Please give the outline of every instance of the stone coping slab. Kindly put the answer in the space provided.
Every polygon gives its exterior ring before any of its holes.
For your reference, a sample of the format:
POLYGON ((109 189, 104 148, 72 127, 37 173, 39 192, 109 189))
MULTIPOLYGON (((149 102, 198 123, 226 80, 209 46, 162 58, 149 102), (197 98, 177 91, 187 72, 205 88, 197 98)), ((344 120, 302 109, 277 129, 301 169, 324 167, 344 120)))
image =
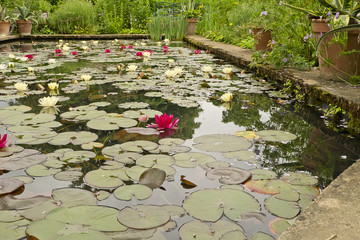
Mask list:
POLYGON ((341 174, 319 195, 317 199, 308 206, 301 214, 290 228, 279 236, 277 240, 351 240, 360 239, 360 193, 359 189, 360 181, 360 159, 341 174))
MULTIPOLYGON (((316 98, 323 102, 341 107, 350 113, 356 118, 360 118, 360 86, 352 86, 340 80, 327 80, 320 78, 320 70, 303 71, 287 68, 289 69, 276 69, 270 65, 257 65, 252 71, 275 80, 285 83, 289 80, 295 85, 301 86, 305 93, 314 98, 316 98)), ((233 45, 213 41, 197 35, 190 35, 185 36, 185 40, 191 44, 203 49, 209 50, 213 53, 221 57, 238 65, 249 67, 252 59, 252 51, 233 45)))

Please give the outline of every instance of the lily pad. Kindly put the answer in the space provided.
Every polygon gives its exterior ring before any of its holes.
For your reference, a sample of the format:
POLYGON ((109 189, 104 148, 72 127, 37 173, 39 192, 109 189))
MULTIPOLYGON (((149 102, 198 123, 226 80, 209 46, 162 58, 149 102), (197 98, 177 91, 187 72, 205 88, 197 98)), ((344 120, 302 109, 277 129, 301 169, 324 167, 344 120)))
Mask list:
POLYGON ((260 206, 257 200, 250 195, 244 192, 239 190, 229 189, 205 189, 193 193, 186 198, 183 203, 183 206, 188 213, 192 216, 198 219, 205 221, 216 221, 221 218, 223 214, 232 220, 237 221, 241 219, 241 215, 246 212, 260 212, 260 206))
POLYGON ((139 183, 148 187, 151 189, 159 188, 163 183, 165 180, 166 176, 166 172, 160 169, 156 168, 152 168, 145 171, 140 175, 139 179, 139 183))
POLYGON ((248 171, 233 167, 224 167, 226 168, 221 168, 209 169, 206 174, 207 177, 212 180, 219 180, 220 183, 227 184, 240 184, 244 182, 251 177, 251 173, 248 171))
POLYGON ((231 240, 235 239, 242 240, 247 240, 247 238, 243 232, 238 230, 233 230, 235 231, 231 231, 226 233, 221 236, 219 240, 231 240))
POLYGON ((64 132, 59 134, 50 141, 49 140, 49 144, 54 145, 66 145, 71 143, 75 145, 79 145, 90 142, 94 141, 99 137, 94 133, 82 131, 80 132, 64 132))
POLYGON ((114 196, 118 199, 126 201, 128 201, 132 199, 134 197, 139 200, 142 200, 148 198, 152 195, 152 189, 144 185, 135 184, 131 185, 121 186, 114 191, 114 196))
POLYGON ((286 201, 278 199, 271 197, 270 197, 265 200, 265 206, 268 211, 274 215, 280 217, 288 219, 291 219, 298 215, 300 211, 300 209, 299 205, 295 202, 286 201))
POLYGON ((291 141, 297 138, 297 136, 291 133, 279 130, 264 130, 262 131, 256 132, 257 135, 261 137, 260 138, 266 141, 279 142, 284 142, 291 141))
POLYGON ((273 220, 269 223, 270 231, 275 234, 280 234, 285 231, 291 226, 289 222, 284 219, 278 218, 273 220))
POLYGON ((290 173, 289 175, 285 175, 281 178, 284 180, 289 182, 290 184, 295 185, 306 185, 313 186, 317 184, 318 184, 318 180, 315 177, 305 173, 290 173))
POLYGON ((17 170, 29 167, 30 166, 41 163, 41 162, 45 161, 46 157, 46 155, 40 153, 39 151, 31 149, 27 149, 23 151, 22 152, 13 154, 12 156, 0 158, 0 169, 3 170, 17 170))
POLYGON ((18 189, 23 186, 24 186, 24 182, 21 181, 17 179, 13 178, 7 178, 5 179, 0 179, 0 195, 10 193, 18 189))
POLYGON ((187 167, 189 168, 196 167, 197 163, 201 164, 205 164, 210 162, 214 162, 217 160, 216 159, 209 155, 201 153, 178 153, 173 156, 175 159, 175 165, 182 167, 187 167))
POLYGON ((140 102, 125 102, 127 103, 118 104, 118 107, 121 108, 130 108, 130 109, 145 108, 149 106, 149 104, 148 103, 140 102))
POLYGON ((134 164, 137 159, 143 156, 143 155, 138 153, 126 152, 127 153, 123 153, 116 155, 115 154, 114 160, 124 164, 134 164))
POLYGON ((0 227, 1 237, 2 239, 11 240, 15 240, 24 238, 26 236, 25 231, 27 227, 27 226, 30 222, 31 221, 24 219, 22 219, 20 220, 8 222, 0 222, 0 227))
MULTIPOLYGON (((220 239, 225 234, 232 231, 238 231, 243 232, 242 227, 233 222, 222 220, 217 221, 210 226, 198 220, 193 220, 195 221, 188 222, 181 226, 179 230, 179 236, 184 240, 191 240, 195 239, 200 240, 215 240, 220 239)), ((246 238, 231 238, 233 239, 242 240, 246 240, 246 238)), ((228 237, 223 239, 229 239, 228 237)))
POLYGON ((252 180, 258 180, 273 179, 277 177, 276 173, 272 171, 264 169, 251 169, 250 171, 252 174, 252 180))
POLYGON ((26 173, 30 176, 35 177, 41 177, 53 175, 59 172, 61 172, 61 169, 55 168, 49 168, 45 166, 40 164, 35 164, 37 165, 30 166, 30 167, 26 169, 26 173))
POLYGON ((243 150, 250 148, 251 144, 251 143, 246 140, 245 138, 228 135, 220 134, 214 134, 210 135, 206 135, 198 137, 194 139, 194 147, 204 151, 219 152, 227 152, 243 150))
POLYGON ((121 149, 125 150, 125 151, 141 153, 145 150, 148 151, 156 149, 158 146, 158 144, 154 143, 154 142, 138 140, 139 141, 133 141, 124 143, 120 145, 121 149))
POLYGON ((235 158, 240 161, 249 161, 251 162, 255 160, 256 154, 254 152, 248 151, 237 151, 235 152, 229 152, 223 153, 223 156, 230 159, 235 158))
POLYGON ((252 236, 251 240, 274 240, 276 239, 272 237, 272 236, 262 232, 258 232, 252 236))
POLYGON ((56 173, 54 176, 55 179, 62 181, 73 181, 78 180, 81 176, 82 178, 83 173, 79 171, 64 171, 62 172, 56 173))
POLYGON ((122 181, 128 181, 129 179, 125 172, 125 169, 118 169, 110 170, 99 169, 88 172, 84 177, 84 180, 86 183, 99 188, 113 188, 118 187, 123 185, 125 183, 122 181))
POLYGON ((175 161, 173 157, 167 155, 157 154, 150 154, 141 157, 136 160, 137 165, 139 165, 145 167, 149 167, 149 168, 155 165, 155 164, 159 164, 171 166, 175 161))
POLYGON ((149 229, 161 226, 167 223, 170 219, 170 213, 166 210, 159 206, 147 205, 138 205, 133 208, 126 207, 121 210, 118 215, 118 221, 122 224, 128 227, 135 229, 149 229))

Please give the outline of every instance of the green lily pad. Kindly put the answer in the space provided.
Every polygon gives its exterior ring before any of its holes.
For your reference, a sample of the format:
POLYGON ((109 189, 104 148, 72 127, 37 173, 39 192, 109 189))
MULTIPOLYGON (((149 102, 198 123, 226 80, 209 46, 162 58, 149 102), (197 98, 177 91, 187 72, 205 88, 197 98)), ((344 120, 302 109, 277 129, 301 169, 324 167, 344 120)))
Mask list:
POLYGON ((46 160, 46 155, 40 153, 39 151, 31 149, 27 149, 23 151, 18 153, 13 154, 12 156, 0 158, 0 169, 3 170, 8 170, 10 171, 17 170, 29 167, 33 165, 38 164, 46 160))
POLYGON ((129 118, 119 117, 102 117, 104 118, 99 118, 90 120, 87 124, 88 127, 92 129, 99 130, 116 130, 120 128, 120 127, 125 128, 132 127, 137 125, 137 121, 133 119, 129 118))
POLYGON ((79 121, 82 120, 89 120, 99 118, 105 116, 107 113, 105 111, 99 110, 91 110, 87 111, 71 111, 63 113, 60 116, 65 119, 71 119, 79 121))
POLYGON ((3 110, 7 110, 21 112, 27 112, 31 110, 32 108, 29 106, 21 105, 17 105, 19 106, 10 106, 2 108, 0 109, 3 110))
POLYGON ((0 227, 1 237, 2 239, 11 240, 16 240, 24 238, 26 236, 25 231, 26 230, 27 226, 30 222, 31 221, 24 219, 22 219, 20 220, 8 222, 0 222, 0 227))
POLYGON ((232 220, 237 221, 241 219, 241 215, 246 212, 260 212, 260 206, 257 200, 250 195, 242 191, 231 189, 205 189, 193 193, 186 198, 183 203, 183 206, 188 213, 192 216, 198 219, 205 221, 216 221, 221 218, 223 214, 232 220))
POLYGON ((60 181, 73 181, 78 180, 81 176, 82 178, 83 173, 79 171, 64 171, 62 172, 56 173, 54 176, 54 178, 60 181))
POLYGON ((50 141, 49 140, 49 144, 54 145, 66 145, 71 143, 75 145, 79 145, 90 142, 94 141, 99 137, 94 133, 82 131, 80 132, 64 132, 59 134, 50 141))
POLYGON ((318 184, 318 180, 315 177, 305 173, 290 173, 289 175, 285 175, 281 178, 286 181, 293 185, 308 185, 313 186, 317 184, 318 184))
POLYGON ((181 206, 173 205, 165 205, 161 207, 165 209, 170 213, 172 219, 179 217, 181 217, 185 215, 185 210, 181 206))
POLYGON ((182 167, 186 167, 191 168, 196 167, 197 163, 201 164, 205 164, 210 162, 214 162, 217 160, 216 159, 209 155, 201 153, 179 153, 172 156, 175 158, 175 165, 182 167))
POLYGON ((230 159, 235 158, 240 161, 248 161, 253 162, 255 160, 256 154, 254 152, 248 151, 237 151, 235 152, 229 152, 223 153, 223 156, 230 159))
POLYGON ((221 236, 219 240, 231 240, 235 239, 242 240, 247 240, 247 238, 242 231, 236 230, 232 231, 226 233, 221 236))
POLYGON ((27 176, 14 176, 14 178, 19 180, 23 182, 24 184, 28 184, 33 182, 34 180, 34 178, 27 176))
POLYGON ((252 236, 251 240, 274 240, 276 239, 272 237, 272 236, 262 232, 258 232, 252 236))
POLYGON ((213 161, 215 162, 210 162, 206 163, 206 166, 200 165, 203 169, 207 171, 211 171, 211 169, 220 168, 226 168, 230 167, 230 164, 227 162, 217 161, 213 161))
POLYGON ((127 176, 129 176, 132 180, 137 181, 139 181, 140 177, 142 173, 149 169, 150 168, 146 168, 141 166, 136 165, 134 166, 130 167, 132 168, 127 168, 126 171, 127 176))
POLYGON ((170 213, 166 210, 159 206, 147 205, 138 205, 133 208, 126 207, 121 210, 118 215, 118 221, 122 224, 128 227, 135 229, 149 229, 161 226, 169 222, 170 218, 170 213))
POLYGON ((252 180, 266 180, 275 179, 277 176, 278 175, 274 172, 269 170, 263 169, 251 169, 250 171, 252 174, 252 180))
POLYGON ((23 217, 21 217, 17 211, 13 210, 1 210, 0 213, 0 222, 12 222, 17 221, 23 219, 23 217))
MULTIPOLYGON (((193 220, 195 221, 188 222, 181 226, 179 230, 179 236, 184 240, 191 240, 195 239, 200 240, 215 240, 220 239, 225 234, 232 231, 238 231, 243 232, 242 227, 233 222, 222 220, 217 221, 210 226, 198 220, 193 220)), ((241 240, 247 238, 232 238, 241 240)))
POLYGON ((276 186, 272 186, 267 184, 271 181, 269 180, 252 180, 245 183, 245 187, 251 191, 252 191, 263 194, 267 194, 272 195, 280 193, 279 189, 276 188, 276 186))
POLYGON ((198 137, 194 139, 194 147, 204 151, 219 152, 227 152, 243 150, 250 148, 251 144, 252 143, 248 142, 245 138, 230 135, 218 134, 214 134, 210 135, 206 135, 198 137))
POLYGON ((127 103, 118 104, 118 107, 121 108, 128 108, 132 109, 145 108, 149 106, 149 104, 148 103, 140 102, 125 102, 127 103))
POLYGON ((159 164, 171 166, 175 161, 173 157, 167 155, 157 154, 151 154, 140 157, 136 160, 136 164, 145 167, 149 167, 149 168, 155 165, 155 164, 159 164))
POLYGON ((23 186, 24 186, 24 182, 21 181, 17 179, 13 178, 6 178, 4 179, 0 179, 0 195, 10 193, 18 189, 23 186))
POLYGON ((121 144, 120 147, 125 151, 141 153, 145 150, 148 151, 156 149, 158 146, 158 144, 154 143, 154 142, 138 140, 139 141, 132 141, 121 144))
POLYGON ((288 219, 291 219, 298 215, 300 211, 300 209, 299 205, 295 202, 286 201, 274 198, 275 197, 270 197, 265 200, 265 206, 268 211, 274 215, 280 217, 288 219))
POLYGON ((136 111, 132 110, 125 111, 122 115, 125 117, 132 118, 136 118, 136 119, 140 117, 141 115, 145 115, 145 114, 150 118, 155 118, 155 115, 162 115, 162 112, 156 110, 148 109, 140 109, 136 111))
POLYGON ((226 168, 221 168, 209 169, 206 174, 207 178, 208 178, 212 180, 219 180, 220 183, 227 184, 240 184, 244 182, 251 177, 251 173, 249 171, 240 169, 241 168, 229 167, 224 167, 226 168))
POLYGON ((148 198, 152 195, 152 189, 144 185, 135 184, 131 185, 121 186, 114 191, 114 196, 120 200, 129 201, 134 197, 139 200, 142 200, 148 198))
POLYGON ((177 138, 162 138, 164 139, 160 139, 158 142, 159 144, 164 145, 170 145, 168 146, 175 145, 180 145, 184 143, 185 141, 183 139, 177 138))
POLYGON ((96 195, 97 200, 101 201, 106 199, 111 195, 110 193, 106 191, 101 190, 97 192, 95 192, 95 197, 96 195))
POLYGON ((120 144, 116 144, 108 147, 103 148, 102 153, 102 154, 113 157, 123 153, 124 151, 121 147, 121 145, 120 144))
POLYGON ((36 165, 30 166, 30 167, 26 169, 26 173, 30 176, 35 177, 41 177, 53 175, 59 172, 61 172, 61 169, 55 168, 49 168, 43 165, 37 164, 36 165))
POLYGON ((284 142, 291 141, 297 138, 297 136, 291 133, 279 130, 264 130, 262 131, 256 132, 256 135, 260 136, 260 138, 266 141, 279 142, 284 142))
POLYGON ((99 188, 113 188, 118 187, 123 185, 125 183, 122 181, 128 181, 129 179, 125 172, 125 169, 118 169, 110 170, 99 169, 88 172, 84 177, 84 181, 88 184, 99 188))
POLYGON ((144 230, 138 229, 133 229, 129 228, 125 231, 112 233, 107 233, 108 236, 112 237, 112 239, 127 239, 139 240, 143 239, 156 240, 156 237, 155 239, 151 239, 154 235, 156 231, 157 233, 156 229, 148 229, 144 230))
POLYGON ((145 171, 140 175, 139 179, 139 183, 148 187, 151 189, 159 188, 163 183, 165 181, 166 175, 167 175, 165 171, 157 168, 152 168, 145 171))
POLYGON ((114 159, 114 160, 124 164, 134 164, 137 159, 143 156, 142 154, 129 152, 130 153, 125 152, 127 153, 122 153, 115 156, 114 159))
POLYGON ((289 222, 284 219, 278 218, 273 220, 269 223, 270 231, 275 234, 280 234, 285 231, 291 226, 289 222))

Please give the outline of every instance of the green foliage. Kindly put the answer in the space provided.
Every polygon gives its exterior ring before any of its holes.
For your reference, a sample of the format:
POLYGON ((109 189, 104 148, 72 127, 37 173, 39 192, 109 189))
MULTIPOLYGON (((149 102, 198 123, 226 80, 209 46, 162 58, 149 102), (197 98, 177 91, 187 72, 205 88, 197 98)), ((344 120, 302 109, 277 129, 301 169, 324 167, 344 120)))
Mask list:
POLYGON ((171 16, 156 16, 151 18, 150 22, 148 24, 148 30, 150 35, 152 39, 156 41, 160 41, 162 38, 162 34, 164 34, 166 39, 172 40, 177 39, 175 40, 180 40, 183 38, 187 24, 183 16, 180 16, 176 18, 174 18, 171 16))
POLYGON ((51 29, 58 33, 74 34, 77 33, 96 33, 98 28, 97 23, 97 15, 94 6, 90 3, 84 0, 67 0, 59 6, 57 10, 51 15, 50 14, 49 23, 51 29))
POLYGON ((23 6, 16 5, 17 11, 18 9, 17 19, 22 20, 26 20, 26 21, 30 20, 34 20, 35 13, 32 10, 31 12, 31 8, 30 4, 27 4, 27 2, 25 2, 21 5, 23 6))
POLYGON ((7 9, 6 7, 2 7, 0 4, 0 21, 7 21, 11 18, 10 17, 8 14, 7 9))

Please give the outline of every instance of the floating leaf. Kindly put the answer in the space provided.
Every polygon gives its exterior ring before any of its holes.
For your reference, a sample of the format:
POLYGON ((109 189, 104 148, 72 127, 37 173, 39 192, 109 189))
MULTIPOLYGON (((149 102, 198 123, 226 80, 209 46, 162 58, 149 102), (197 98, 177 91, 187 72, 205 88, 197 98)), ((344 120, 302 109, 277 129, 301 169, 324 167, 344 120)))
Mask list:
POLYGON ((262 180, 273 179, 277 177, 276 173, 272 171, 264 169, 251 169, 250 171, 252 174, 252 180, 262 180))
POLYGON ((270 197, 265 200, 265 206, 268 211, 274 215, 280 217, 284 218, 289 219, 293 218, 299 214, 300 210, 300 209, 299 205, 295 202, 291 202, 278 199, 271 197, 270 197))
POLYGON ((116 189, 113 194, 114 194, 115 197, 121 200, 128 201, 132 199, 133 196, 139 200, 142 200, 148 198, 152 195, 152 189, 144 185, 134 184, 132 185, 130 185, 122 186, 116 189))
POLYGON ((270 231, 275 234, 280 234, 286 230, 291 226, 289 222, 284 219, 278 218, 273 220, 269 223, 270 231))
POLYGON ((233 239, 242 240, 247 240, 247 238, 242 231, 236 230, 232 231, 226 233, 221 236, 219 240, 235 240, 233 239))
POLYGON ((155 164, 159 164, 171 166, 175 161, 173 157, 167 155, 155 154, 151 154, 140 157, 136 161, 137 165, 143 166, 146 167, 151 167, 155 165, 155 164))
POLYGON ((210 135, 206 135, 198 137, 194 139, 194 147, 204 151, 219 152, 224 152, 237 151, 247 149, 251 146, 251 143, 246 140, 245 138, 228 135, 218 134, 214 134, 210 135))
POLYGON ((24 182, 21 181, 17 179, 13 178, 8 178, 4 179, 0 179, 0 195, 10 193, 18 189, 24 185, 24 182))
POLYGON ((148 187, 151 189, 153 189, 161 187, 161 186, 165 180, 166 176, 166 172, 160 169, 156 168, 152 168, 145 171, 140 175, 139 179, 139 183, 148 187))
POLYGON ((121 108, 129 108, 133 109, 140 108, 145 108, 149 106, 149 104, 148 103, 140 102, 125 102, 127 103, 118 104, 118 107, 121 108))
POLYGON ((243 137, 249 140, 252 139, 256 139, 260 137, 257 135, 256 134, 254 131, 237 131, 239 132, 235 132, 234 135, 236 136, 243 137))
POLYGON ((159 206, 147 205, 138 205, 133 208, 126 207, 121 210, 118 215, 118 221, 128 227, 136 229, 149 229, 153 228, 158 227, 167 223, 170 219, 170 215, 168 211, 164 209, 159 206))
POLYGON ((26 169, 26 173, 31 176, 36 177, 41 177, 53 175, 59 172, 61 172, 61 169, 53 168, 49 168, 43 165, 38 164, 36 165, 30 166, 30 167, 26 169))
POLYGON ((118 169, 110 170, 98 169, 89 172, 84 176, 84 180, 86 183, 99 188, 114 188, 120 186, 124 184, 123 180, 128 181, 129 179, 125 172, 125 169, 118 169))
POLYGON ((317 184, 318 182, 318 181, 315 177, 305 173, 290 173, 289 175, 285 175, 281 178, 286 181, 287 181, 293 185, 308 185, 313 186, 317 184))
POLYGON ((251 240, 274 240, 276 239, 271 236, 265 233, 261 232, 258 232, 252 236, 251 240))
POLYGON ((235 158, 237 158, 237 160, 244 161, 248 161, 253 162, 255 160, 256 154, 254 152, 248 151, 237 151, 235 152, 229 152, 223 153, 223 156, 230 159, 235 158))
POLYGON ((291 133, 283 131, 277 130, 264 130, 262 131, 256 132, 257 135, 261 137, 261 139, 265 140, 266 141, 280 142, 284 142, 291 141, 297 138, 297 136, 291 133))
POLYGON ((82 131, 80 132, 64 132, 59 134, 50 141, 49 140, 49 144, 56 145, 66 145, 70 143, 74 144, 75 145, 79 145, 90 142, 94 141, 99 137, 94 133, 82 131))
POLYGON ((14 176, 14 178, 19 180, 23 182, 24 184, 28 184, 33 182, 34 180, 34 178, 27 176, 14 176))
POLYGON ((106 199, 111 195, 110 193, 106 191, 101 190, 97 192, 95 192, 95 197, 96 195, 97 200, 101 201, 106 199))
POLYGON ((180 145, 184 143, 185 141, 183 139, 177 138, 162 138, 164 139, 160 139, 158 143, 162 145, 170 145, 168 146, 175 145, 180 145))
POLYGON ((255 199, 250 195, 242 191, 231 189, 205 189, 193 193, 186 198, 183 203, 183 206, 188 213, 194 217, 206 221, 216 221, 221 218, 223 214, 232 220, 236 221, 240 219, 242 214, 246 212, 256 212, 260 211, 260 206, 256 199, 255 199))
POLYGON ((159 146, 156 143, 148 141, 144 141, 138 140, 140 141, 133 141, 124 143, 120 145, 121 148, 126 151, 142 153, 143 151, 144 150, 149 151, 157 148, 159 146))
MULTIPOLYGON (((188 222, 181 226, 179 230, 179 236, 184 240, 191 240, 195 239, 200 240, 216 240, 221 238, 225 233, 233 231, 238 231, 243 232, 243 228, 235 223, 228 221, 222 220, 212 223, 210 227, 207 224, 197 220, 193 220, 195 221, 188 222)), ((245 238, 241 238, 238 240, 247 239, 245 238)), ((238 239, 237 237, 232 239, 238 239)))
POLYGON ((81 176, 82 178, 83 173, 79 171, 64 171, 62 172, 56 173, 54 176, 55 179, 62 181, 73 181, 78 180, 81 176))
POLYGON ((216 159, 209 155, 201 153, 178 153, 173 156, 175 159, 175 165, 182 167, 196 167, 197 163, 204 164, 209 163, 207 162, 212 162, 216 161, 216 159))
POLYGON ((22 219, 20 220, 8 222, 0 222, 0 227, 1 237, 2 239, 11 240, 15 240, 24 238, 26 236, 25 231, 27 227, 27 225, 31 222, 25 219, 22 219))
POLYGON ((128 152, 130 153, 123 153, 119 154, 114 157, 114 160, 124 164, 134 164, 137 159, 143 156, 143 155, 138 153, 134 153, 128 152))
POLYGON ((221 168, 209 169, 206 174, 207 177, 212 180, 219 180, 220 183, 227 184, 239 184, 244 182, 251 177, 251 173, 248 171, 233 167, 227 167, 225 168, 221 168))
POLYGON ((267 180, 252 180, 245 183, 245 187, 251 191, 252 191, 263 194, 267 194, 271 195, 278 194, 280 191, 274 186, 269 185, 267 184, 271 181, 267 180))
POLYGON ((41 163, 41 162, 45 161, 46 157, 46 155, 40 153, 39 151, 31 149, 27 149, 23 151, 19 153, 18 153, 11 155, 13 156, 0 158, 0 169, 5 170, 17 170, 29 167, 30 166, 41 163))

